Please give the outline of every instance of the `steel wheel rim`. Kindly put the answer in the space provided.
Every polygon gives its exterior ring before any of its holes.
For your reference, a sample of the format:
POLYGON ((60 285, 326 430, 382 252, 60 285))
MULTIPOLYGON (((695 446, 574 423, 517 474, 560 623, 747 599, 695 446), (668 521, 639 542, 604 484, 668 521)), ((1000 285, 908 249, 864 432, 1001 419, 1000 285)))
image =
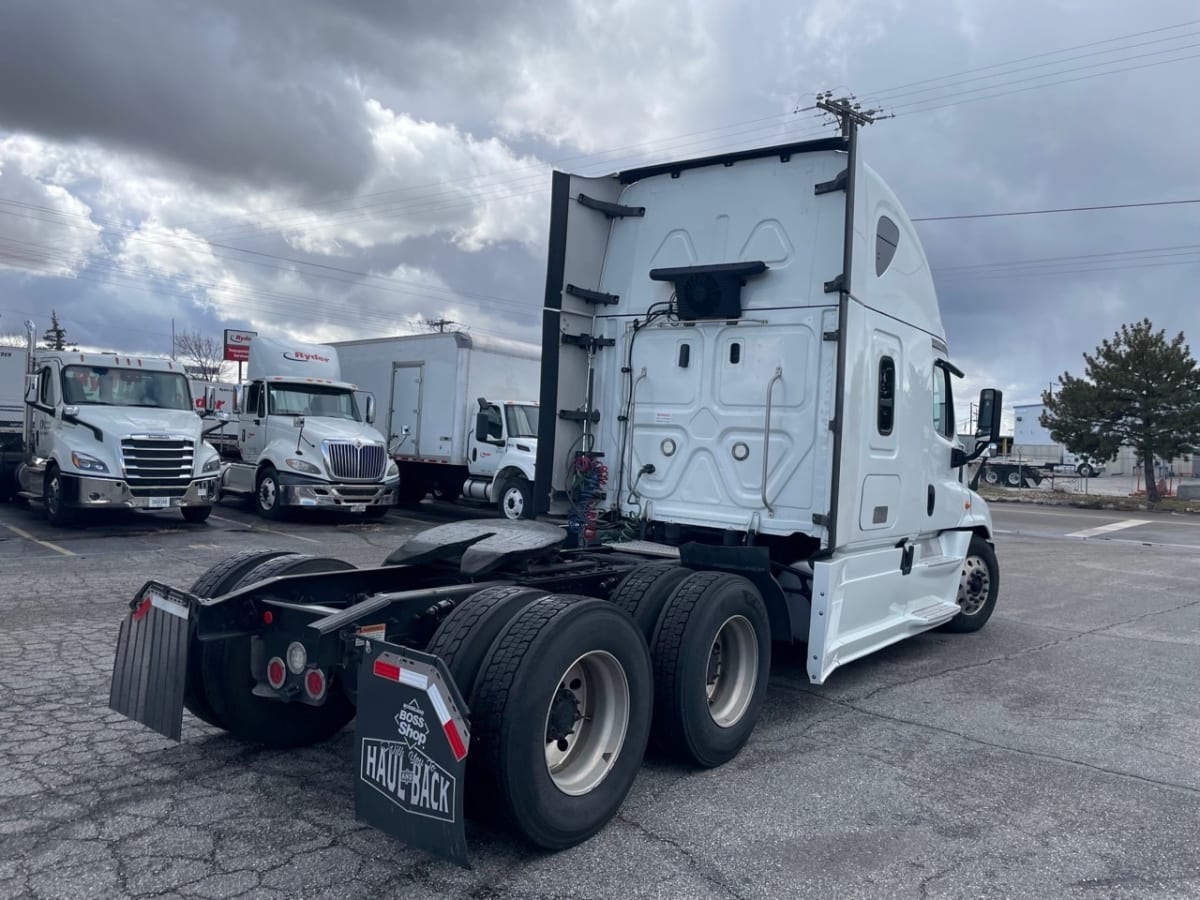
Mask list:
POLYGON ((718 630, 709 653, 706 668, 706 692, 709 714, 717 725, 724 728, 732 727, 739 722, 746 712, 754 695, 758 672, 758 645, 755 628, 745 616, 737 615, 727 619, 718 630))
POLYGON ((56 516, 60 509, 61 503, 61 486, 59 477, 56 475, 49 480, 47 487, 45 500, 48 511, 56 516))
POLYGON ((268 510, 273 508, 275 504, 277 494, 277 490, 273 478, 267 477, 262 480, 259 489, 259 501, 262 508, 268 510))
POLYGON ((1018 473, 1013 472, 1008 474, 1007 479, 1008 484, 1015 487, 1020 485, 1021 478, 1018 473))
POLYGON ((979 613, 986 604, 990 591, 990 573, 984 558, 977 556, 968 556, 964 563, 958 595, 958 604, 963 615, 971 616, 979 613))
POLYGON ((515 487, 509 487, 504 494, 503 504, 505 513, 508 518, 519 518, 523 511, 524 501, 523 495, 519 488, 515 487))
POLYGON ((998 474, 993 471, 988 470, 985 474, 984 478, 985 482, 991 484, 995 484, 999 482, 999 478, 998 474))
POLYGON ((630 692, 624 669, 614 656, 605 651, 592 651, 577 658, 562 675, 548 705, 545 727, 545 764, 551 780, 560 791, 571 796, 581 796, 595 789, 610 772, 618 757, 627 732, 630 709, 630 692), (564 727, 566 717, 573 717, 569 732, 564 727))

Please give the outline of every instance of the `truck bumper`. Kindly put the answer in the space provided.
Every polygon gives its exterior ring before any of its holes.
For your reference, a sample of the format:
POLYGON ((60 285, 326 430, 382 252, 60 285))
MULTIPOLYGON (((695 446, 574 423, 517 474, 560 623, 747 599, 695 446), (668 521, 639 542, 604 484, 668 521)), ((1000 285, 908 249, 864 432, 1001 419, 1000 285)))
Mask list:
POLYGON ((181 496, 151 496, 141 492, 149 489, 131 489, 126 481, 67 475, 77 489, 66 497, 72 507, 89 508, 167 509, 190 506, 211 506, 215 495, 217 476, 215 472, 212 476, 193 480, 181 496))
POLYGON ((287 480, 280 485, 284 505, 302 507, 348 508, 375 506, 389 507, 396 504, 397 481, 380 484, 339 484, 311 481, 287 480))

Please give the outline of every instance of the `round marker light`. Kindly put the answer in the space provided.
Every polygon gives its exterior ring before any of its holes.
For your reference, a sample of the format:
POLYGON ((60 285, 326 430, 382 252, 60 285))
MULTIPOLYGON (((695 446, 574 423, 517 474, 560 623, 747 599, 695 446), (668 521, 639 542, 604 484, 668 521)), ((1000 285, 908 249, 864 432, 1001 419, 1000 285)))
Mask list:
POLYGON ((319 669, 309 669, 305 677, 304 683, 306 692, 311 699, 315 700, 319 700, 323 698, 325 694, 327 685, 324 673, 319 669))
POLYGON ((283 660, 278 657, 274 657, 267 663, 267 676, 268 682, 273 689, 277 690, 282 687, 286 679, 286 669, 283 660))
POLYGON ((286 652, 287 664, 290 671, 294 674, 300 674, 304 669, 307 663, 307 653, 303 644, 299 642, 292 642, 288 647, 286 652))

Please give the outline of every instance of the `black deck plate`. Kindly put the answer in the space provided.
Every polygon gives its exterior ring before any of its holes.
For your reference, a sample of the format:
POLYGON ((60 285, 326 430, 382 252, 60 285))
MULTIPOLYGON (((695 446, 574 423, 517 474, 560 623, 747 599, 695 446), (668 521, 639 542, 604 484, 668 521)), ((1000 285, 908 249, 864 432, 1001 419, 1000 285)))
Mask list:
POLYGON ((560 546, 567 536, 562 528, 544 522, 496 520, 470 520, 446 524, 423 531, 408 540, 385 560, 387 565, 424 563, 447 559, 460 559, 460 569, 465 574, 474 575, 491 571, 506 563, 521 561, 545 555, 560 546))

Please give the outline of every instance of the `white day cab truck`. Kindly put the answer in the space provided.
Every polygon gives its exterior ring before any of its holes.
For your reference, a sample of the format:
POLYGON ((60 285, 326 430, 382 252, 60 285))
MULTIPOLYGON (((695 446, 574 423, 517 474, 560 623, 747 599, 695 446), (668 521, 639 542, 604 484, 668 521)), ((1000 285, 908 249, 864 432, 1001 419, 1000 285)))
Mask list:
POLYGON ((250 497, 257 512, 268 519, 281 519, 294 508, 332 508, 381 519, 396 502, 397 468, 387 455, 383 436, 371 425, 375 416, 374 398, 368 393, 360 405, 357 385, 342 381, 336 349, 326 345, 283 343, 259 336, 251 345, 247 371, 248 383, 240 388, 236 416, 236 456, 222 467, 220 493, 250 497))
POLYGON ((773 641, 805 643, 810 682, 819 685, 852 660, 934 628, 972 633, 989 620, 997 599, 999 576, 988 505, 962 483, 963 466, 999 434, 1000 394, 983 391, 977 445, 970 454, 955 442, 954 379, 933 282, 915 229, 892 190, 860 160, 853 122, 846 136, 650 166, 599 178, 553 174, 542 352, 535 510, 588 508, 600 534, 617 521, 630 539, 569 546, 567 530, 539 521, 478 520, 440 525, 411 537, 374 568, 280 551, 246 552, 217 564, 186 590, 153 580, 136 591, 118 639, 109 706, 169 737, 180 738, 183 709, 244 741, 296 747, 326 740, 356 718, 353 775, 357 816, 410 844, 467 864, 464 812, 495 818, 533 846, 557 850, 583 842, 617 815, 649 745, 699 767, 731 761, 750 738, 767 694, 773 641))
POLYGON ((400 468, 399 501, 403 506, 418 503, 429 494, 450 502, 459 496, 495 505, 502 516, 512 519, 531 517, 539 420, 537 396, 539 388, 539 348, 534 345, 455 332, 410 335, 335 343, 345 376, 379 397, 389 397, 387 427, 389 452, 400 468))
MULTIPOLYGON (((19 353, 24 388, 20 440, 8 438, 2 461, 6 477, 12 477, 17 496, 43 503, 48 521, 57 528, 82 524, 81 511, 120 508, 157 510, 178 509, 186 522, 202 523, 211 512, 220 462, 216 450, 204 440, 205 417, 195 411, 189 385, 181 365, 174 360, 109 353, 34 349, 33 324, 27 322, 29 347, 19 353)), ((6 383, 16 376, 12 356, 3 357, 6 383)), ((3 420, 11 420, 11 403, 5 401, 3 420)))

